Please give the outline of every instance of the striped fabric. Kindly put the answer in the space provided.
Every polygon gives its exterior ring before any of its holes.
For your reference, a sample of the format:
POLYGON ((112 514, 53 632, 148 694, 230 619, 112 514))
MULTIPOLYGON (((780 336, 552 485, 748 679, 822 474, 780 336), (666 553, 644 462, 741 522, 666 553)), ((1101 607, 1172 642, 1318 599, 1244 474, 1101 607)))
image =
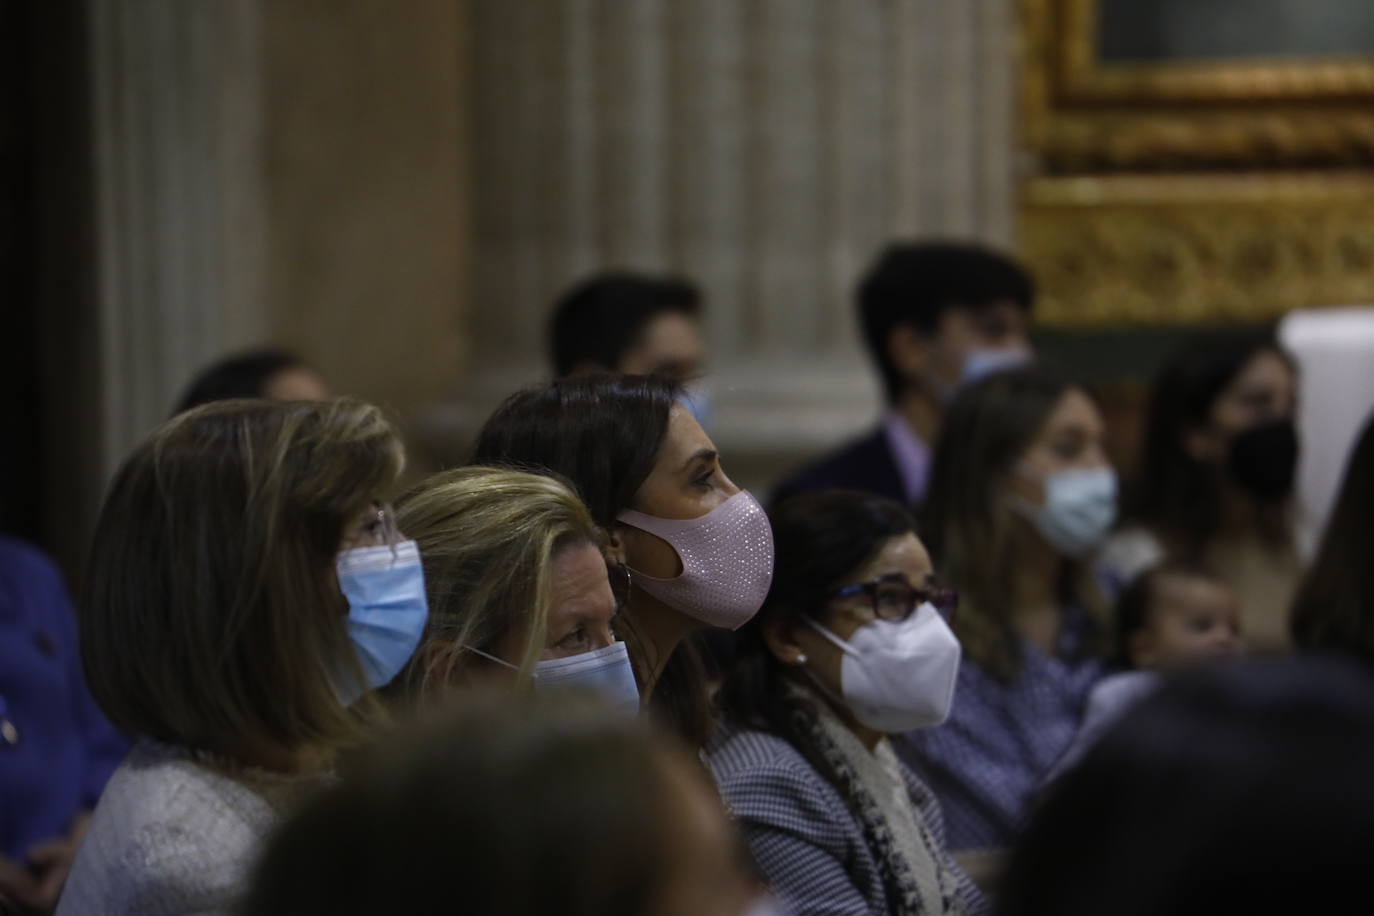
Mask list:
MULTIPOLYGON (((868 847, 860 821, 852 814, 840 794, 789 743, 774 735, 757 731, 721 729, 707 749, 707 759, 722 794, 749 843, 752 854, 779 900, 796 916, 886 916, 890 909, 873 851, 868 847)), ((902 767, 913 801, 931 832, 943 845, 944 829, 939 806, 933 794, 908 768, 902 767)), ((989 911, 987 901, 953 860, 946 858, 947 866, 956 873, 968 914, 982 914, 989 911)))
POLYGON ((924 778, 937 795, 946 818, 949 847, 955 851, 1012 846, 1022 828, 1035 792, 1075 738, 1089 692, 1105 671, 1102 662, 1086 652, 1092 624, 1085 613, 1073 611, 1065 622, 1056 654, 1048 655, 1024 643, 1024 664, 1019 676, 1009 683, 999 681, 966 657, 961 664, 951 716, 943 726, 911 732, 894 739, 894 747, 905 762, 924 778))

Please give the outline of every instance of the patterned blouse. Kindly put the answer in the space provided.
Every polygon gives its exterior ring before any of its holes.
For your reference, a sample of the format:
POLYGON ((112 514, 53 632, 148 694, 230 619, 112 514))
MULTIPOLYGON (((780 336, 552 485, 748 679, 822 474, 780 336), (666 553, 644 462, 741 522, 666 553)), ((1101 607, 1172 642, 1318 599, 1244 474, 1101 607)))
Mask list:
POLYGON ((1005 684, 966 657, 960 667, 952 712, 945 725, 906 733, 893 741, 899 756, 926 781, 939 798, 944 815, 949 847, 953 850, 1009 847, 1021 832, 1035 793, 1051 769, 1074 741, 1090 690, 1105 672, 1105 665, 1088 650, 1094 624, 1085 612, 1074 609, 1067 612, 1054 655, 1022 641, 1023 663, 1017 678, 1005 684))

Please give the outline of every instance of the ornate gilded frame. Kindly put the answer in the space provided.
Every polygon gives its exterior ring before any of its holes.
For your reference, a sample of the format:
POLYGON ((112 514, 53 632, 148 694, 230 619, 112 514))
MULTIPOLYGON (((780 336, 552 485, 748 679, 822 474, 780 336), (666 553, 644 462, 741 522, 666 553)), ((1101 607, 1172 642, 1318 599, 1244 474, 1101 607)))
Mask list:
POLYGON ((1301 60, 1105 63, 1097 59, 1095 40, 1099 0, 1020 0, 1024 136, 1047 173, 1195 168, 1343 167, 1374 166, 1374 58, 1301 60))
POLYGON ((1022 142, 1027 170, 1020 191, 1020 248, 1043 288, 1037 316, 1047 324, 1067 326, 1248 322, 1272 319, 1294 307, 1374 301, 1374 59, 1125 63, 1099 61, 1096 54, 1098 0, 1020 0, 1022 142))
POLYGON ((1100 0, 1062 0, 1062 36, 1055 64, 1064 99, 1082 102, 1189 102, 1357 100, 1374 95, 1374 58, 1351 57, 1343 59, 1301 60, 1173 61, 1165 63, 1105 63, 1097 59, 1095 44, 1099 20, 1100 0))

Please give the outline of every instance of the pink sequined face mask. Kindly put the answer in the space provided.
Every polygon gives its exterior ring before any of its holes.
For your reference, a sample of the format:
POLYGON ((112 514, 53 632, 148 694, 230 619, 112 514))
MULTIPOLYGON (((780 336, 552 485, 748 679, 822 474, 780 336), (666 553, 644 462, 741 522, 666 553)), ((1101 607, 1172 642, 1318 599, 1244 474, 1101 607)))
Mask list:
POLYGON ((735 630, 753 617, 763 603, 771 584, 774 556, 772 532, 765 512, 747 491, 740 491, 703 516, 684 520, 665 519, 628 509, 618 515, 619 521, 657 536, 671 545, 682 563, 682 573, 673 579, 660 579, 632 570, 634 583, 659 600, 711 626, 735 630))

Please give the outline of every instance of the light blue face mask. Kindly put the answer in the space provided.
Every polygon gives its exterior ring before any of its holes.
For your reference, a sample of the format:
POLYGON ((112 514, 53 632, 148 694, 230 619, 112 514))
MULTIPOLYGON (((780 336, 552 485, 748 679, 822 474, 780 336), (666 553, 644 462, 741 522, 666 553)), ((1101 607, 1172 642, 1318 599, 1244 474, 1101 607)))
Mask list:
POLYGON ((347 550, 339 554, 336 567, 340 588, 349 605, 346 627, 365 679, 365 686, 336 682, 336 691, 346 706, 354 702, 366 688, 378 688, 390 682, 404 667, 420 643, 429 616, 420 553, 414 540, 391 545, 347 550))
POLYGON ((982 378, 997 372, 1019 367, 1030 362, 1032 357, 1029 351, 1019 347, 975 347, 967 352, 963 361, 959 378, 945 393, 945 401, 950 403, 959 391, 982 378))
POLYGON ((1036 506, 1019 499, 1012 503, 1032 521, 1045 540, 1067 556, 1082 557, 1100 545, 1116 518, 1117 477, 1110 467, 1101 468, 1064 470, 1049 475, 1044 479, 1045 501, 1043 506, 1036 506))
MULTIPOLYGON (((541 661, 535 665, 533 673, 534 683, 537 689, 575 689, 594 692, 615 709, 628 715, 636 715, 641 702, 625 642, 617 642, 604 648, 563 658, 541 661)), ((509 668, 519 670, 517 666, 475 648, 468 647, 469 651, 509 668)))

